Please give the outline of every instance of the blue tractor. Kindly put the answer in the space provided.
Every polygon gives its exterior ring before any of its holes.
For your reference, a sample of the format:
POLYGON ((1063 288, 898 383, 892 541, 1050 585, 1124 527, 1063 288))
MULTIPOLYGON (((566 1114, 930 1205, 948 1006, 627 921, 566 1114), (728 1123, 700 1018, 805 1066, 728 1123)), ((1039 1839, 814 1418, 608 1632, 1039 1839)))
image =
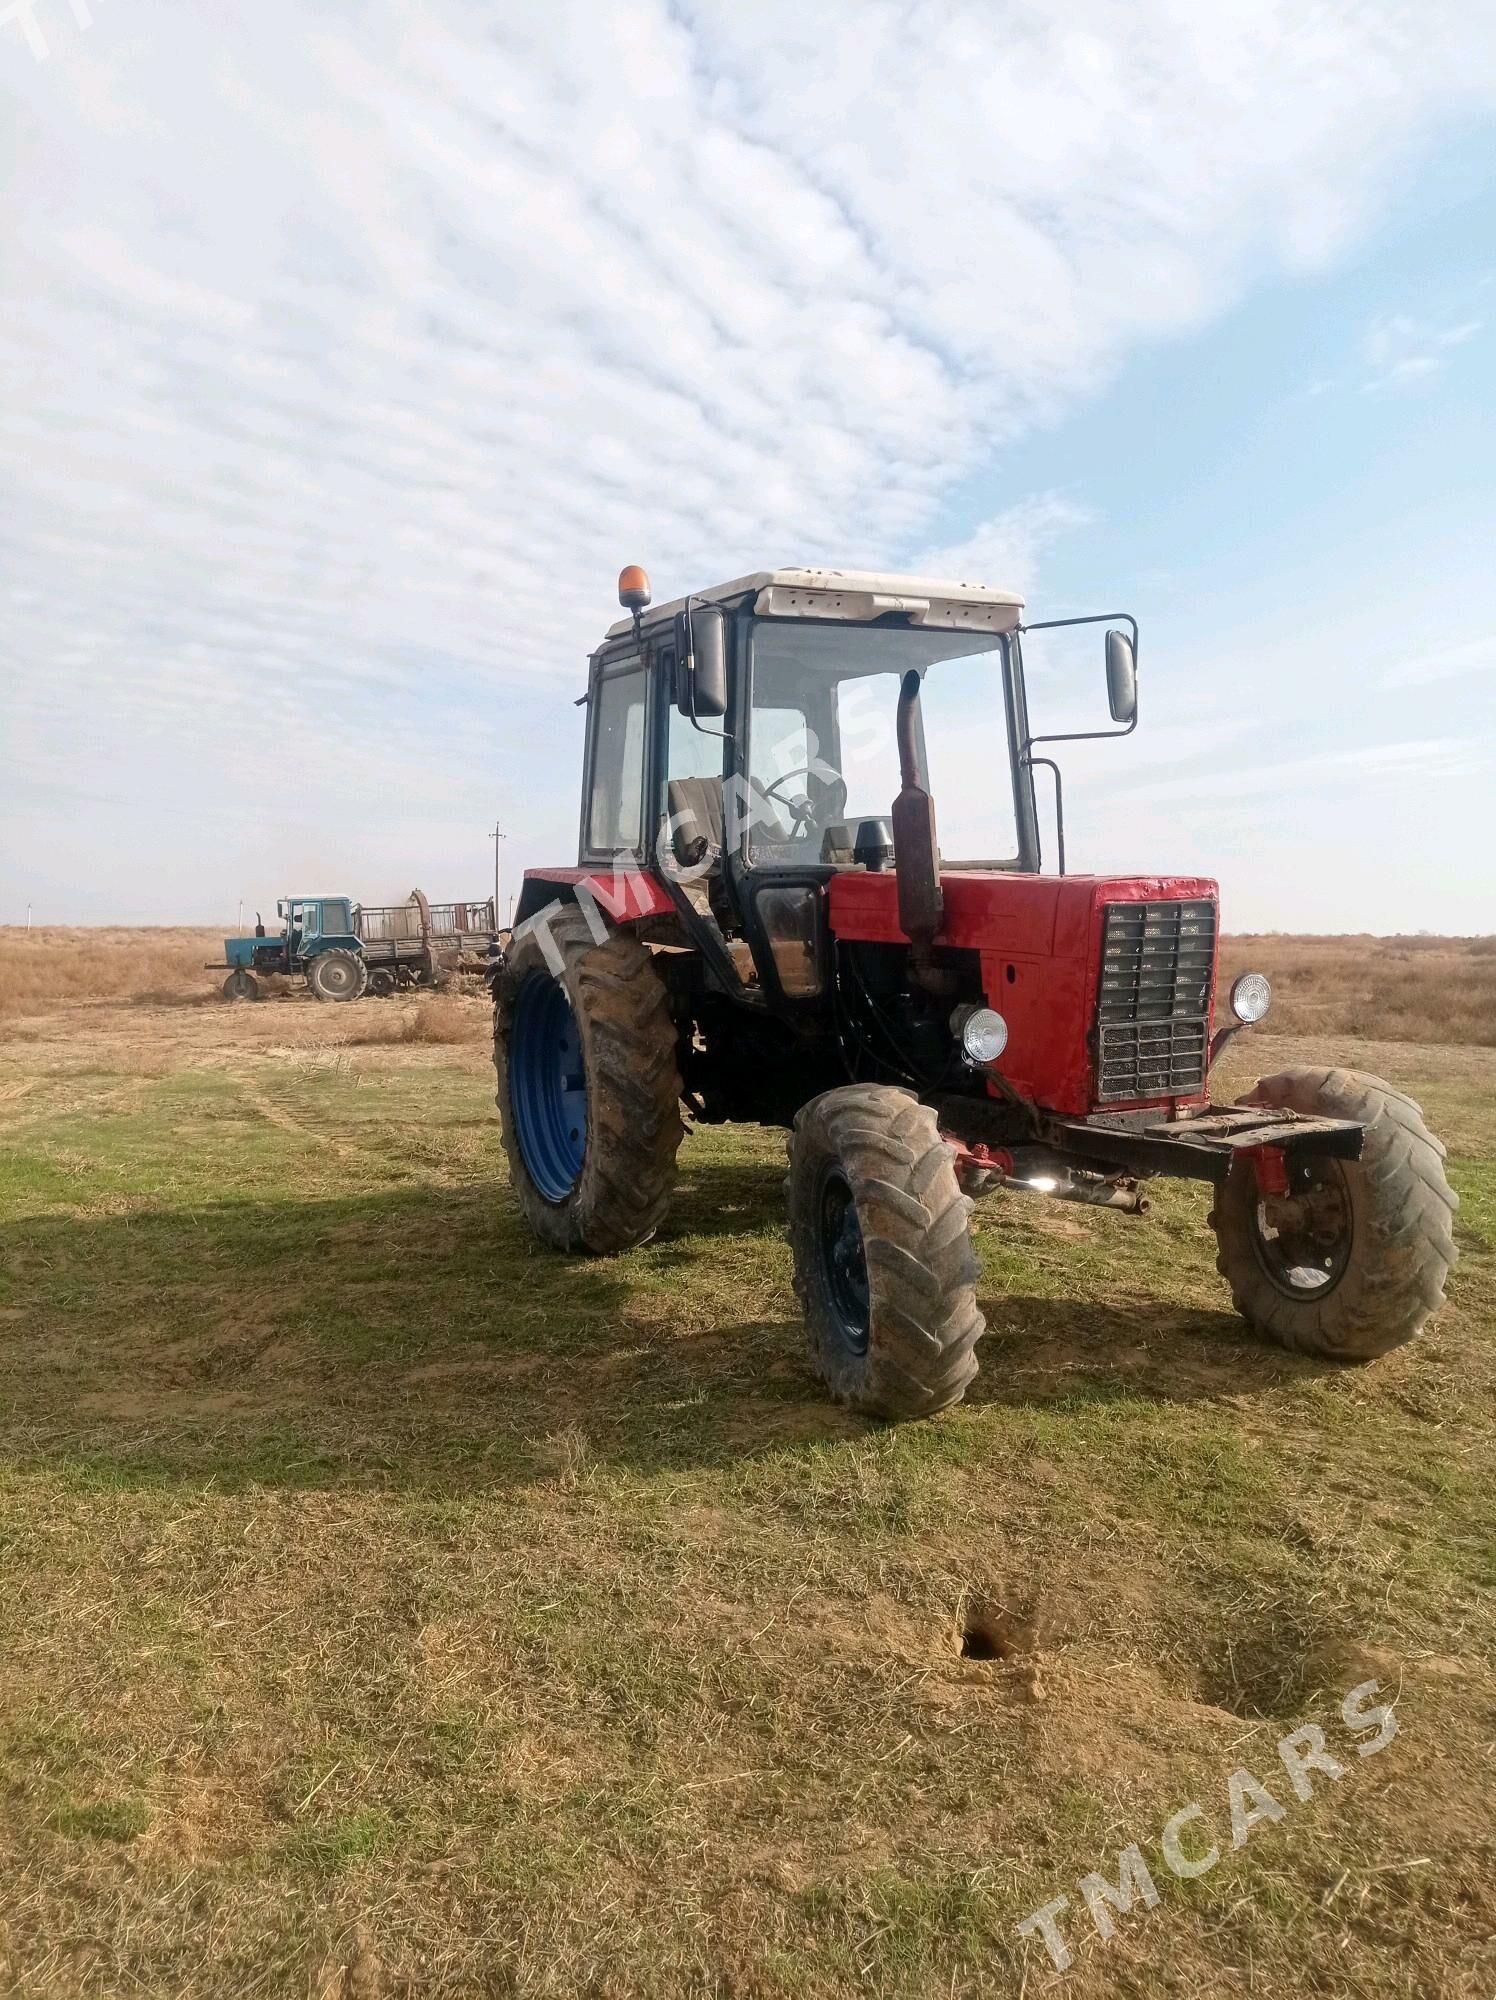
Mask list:
POLYGON ((270 937, 259 919, 253 936, 225 938, 223 995, 230 1001, 260 999, 263 974, 301 975, 319 1001, 351 1001, 366 993, 381 999, 412 988, 441 986, 458 970, 489 972, 502 952, 493 897, 432 904, 422 891, 414 889, 404 903, 385 906, 360 905, 345 897, 290 897, 276 903, 283 930, 270 937))
POLYGON ((370 971, 363 940, 357 933, 355 911, 347 897, 289 897, 276 903, 284 928, 276 935, 268 937, 262 920, 251 936, 225 938, 224 962, 230 969, 221 989, 227 1000, 254 1000, 261 997, 260 977, 268 974, 303 975, 310 990, 319 1000, 344 1002, 359 998, 369 985, 370 971))

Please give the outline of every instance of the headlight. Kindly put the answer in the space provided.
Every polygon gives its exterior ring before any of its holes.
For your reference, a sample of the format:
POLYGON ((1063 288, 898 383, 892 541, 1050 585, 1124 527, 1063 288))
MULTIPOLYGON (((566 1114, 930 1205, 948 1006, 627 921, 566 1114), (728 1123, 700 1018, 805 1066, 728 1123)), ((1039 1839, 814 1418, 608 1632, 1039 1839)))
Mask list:
POLYGON ((975 1066, 991 1065, 1002 1055, 1008 1040, 1008 1027, 1003 1017, 993 1009, 982 1007, 957 1009, 952 1025, 959 1038, 966 1059, 975 1066))
POLYGON ((1247 972, 1237 978, 1230 991, 1230 1008, 1240 1023, 1251 1024, 1260 1021, 1268 1012, 1271 1000, 1271 988, 1268 979, 1259 972, 1247 972))

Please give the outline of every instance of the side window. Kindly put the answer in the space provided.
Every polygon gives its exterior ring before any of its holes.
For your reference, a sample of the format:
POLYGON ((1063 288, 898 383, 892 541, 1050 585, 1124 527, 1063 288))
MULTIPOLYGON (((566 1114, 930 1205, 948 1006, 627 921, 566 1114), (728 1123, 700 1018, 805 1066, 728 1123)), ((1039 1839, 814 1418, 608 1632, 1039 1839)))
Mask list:
POLYGON ((587 821, 587 848, 593 852, 638 851, 641 845, 645 746, 645 679, 641 662, 632 658, 607 671, 593 695, 591 779, 587 821))
POLYGON ((724 742, 719 721, 711 720, 701 730, 672 706, 668 732, 667 777, 672 778, 722 779, 724 766, 724 742))
POLYGON ((751 721, 749 772, 750 849, 754 859, 800 860, 817 857, 819 833, 812 839, 810 822, 797 816, 797 808, 814 790, 806 771, 816 755, 808 715, 800 707, 755 704, 751 721))
POLYGON ((765 788, 794 773, 803 774, 811 763, 810 737, 807 716, 800 708, 754 707, 751 741, 751 779, 765 788))

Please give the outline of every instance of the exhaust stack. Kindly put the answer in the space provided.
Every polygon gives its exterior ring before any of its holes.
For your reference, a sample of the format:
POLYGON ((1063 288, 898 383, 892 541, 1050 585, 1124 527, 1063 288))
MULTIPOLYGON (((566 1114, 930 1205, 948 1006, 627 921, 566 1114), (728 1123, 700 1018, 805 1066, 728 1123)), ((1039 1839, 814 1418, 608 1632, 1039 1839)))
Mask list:
POLYGON ((919 671, 910 669, 903 677, 897 708, 896 729, 902 788, 892 807, 899 923, 918 953, 928 949, 944 917, 933 797, 919 784, 916 731, 921 683, 919 671))

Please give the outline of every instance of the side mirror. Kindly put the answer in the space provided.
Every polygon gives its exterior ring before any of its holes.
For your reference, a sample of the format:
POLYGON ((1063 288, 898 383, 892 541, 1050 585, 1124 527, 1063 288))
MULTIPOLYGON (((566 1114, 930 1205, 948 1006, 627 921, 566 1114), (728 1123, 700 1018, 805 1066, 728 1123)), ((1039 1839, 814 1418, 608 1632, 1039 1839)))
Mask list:
POLYGON ((721 718, 727 712, 727 661, 726 616, 718 606, 702 606, 681 619, 680 663, 678 707, 683 714, 700 718, 721 718), (694 673, 686 650, 685 633, 688 628, 694 663, 694 673))
POLYGON ((1131 639, 1119 629, 1109 629, 1106 635, 1106 671, 1109 707, 1112 720, 1130 726, 1136 719, 1137 699, 1136 662, 1131 639))

